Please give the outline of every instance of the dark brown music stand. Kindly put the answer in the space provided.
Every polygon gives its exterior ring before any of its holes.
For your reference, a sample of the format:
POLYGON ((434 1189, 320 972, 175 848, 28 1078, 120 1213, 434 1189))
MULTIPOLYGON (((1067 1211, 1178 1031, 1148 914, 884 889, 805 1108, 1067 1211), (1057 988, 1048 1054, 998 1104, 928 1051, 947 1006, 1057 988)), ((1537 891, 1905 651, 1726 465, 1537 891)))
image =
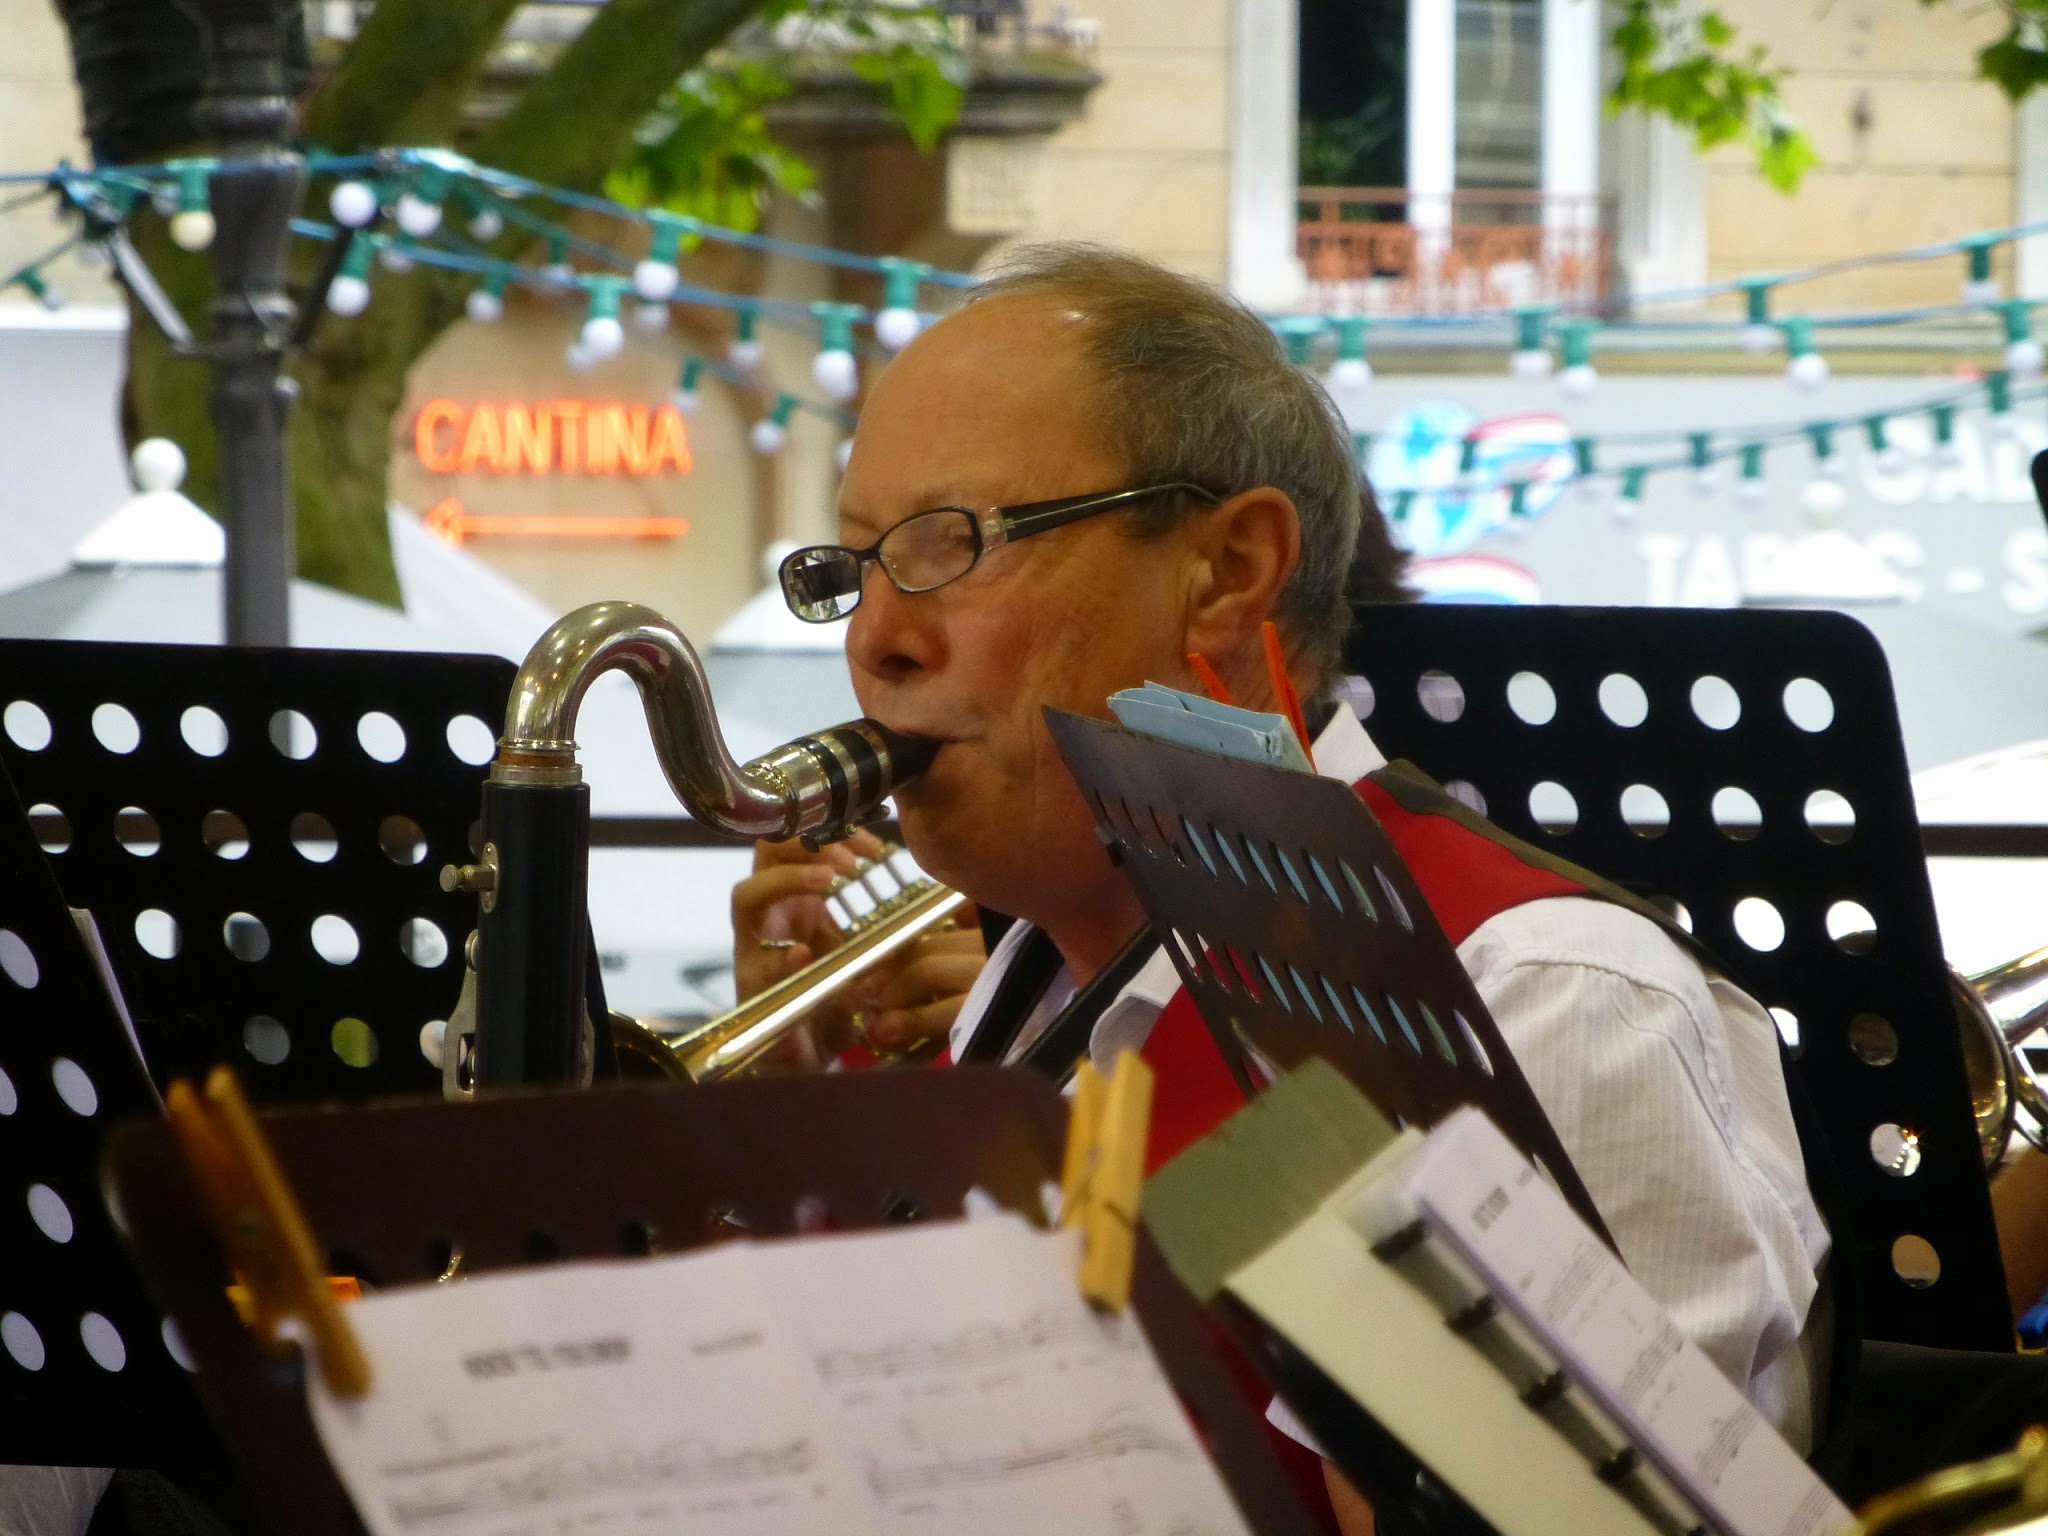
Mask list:
MULTIPOLYGON (((1057 1179, 1065 1137, 1065 1108, 1047 1083, 1021 1070, 964 1069, 740 1082, 690 1090, 633 1086, 570 1094, 516 1094, 465 1105, 399 1104, 264 1114, 263 1125, 334 1268, 378 1286, 430 1282, 457 1257, 468 1274, 550 1261, 685 1250, 736 1235, 783 1236, 823 1220, 840 1231, 960 1214, 973 1187, 1026 1214, 1039 1210, 1042 1184, 1057 1179)), ((164 1123, 134 1123, 116 1129, 107 1158, 106 1189, 139 1265, 191 1347, 202 1395, 241 1462, 254 1502, 271 1528, 297 1536, 358 1536, 362 1528, 308 1421, 301 1364, 265 1356, 226 1303, 221 1261, 164 1123)), ((1316 1530, 1267 1444, 1255 1413, 1209 1341, 1200 1313, 1147 1243, 1141 1247, 1132 1305, 1252 1529, 1289 1536, 1316 1530)))
POLYGON ((1132 884, 1216 1040, 1249 1094, 1259 1058, 1282 1073, 1317 1055, 1340 1069, 1396 1124, 1432 1125, 1461 1104, 1479 1105, 1550 1176, 1584 1220, 1606 1235, 1592 1200, 1419 889, 1380 824, 1352 789, 1336 780, 1225 758, 1080 716, 1047 710, 1053 737, 1095 813, 1100 834, 1132 884))

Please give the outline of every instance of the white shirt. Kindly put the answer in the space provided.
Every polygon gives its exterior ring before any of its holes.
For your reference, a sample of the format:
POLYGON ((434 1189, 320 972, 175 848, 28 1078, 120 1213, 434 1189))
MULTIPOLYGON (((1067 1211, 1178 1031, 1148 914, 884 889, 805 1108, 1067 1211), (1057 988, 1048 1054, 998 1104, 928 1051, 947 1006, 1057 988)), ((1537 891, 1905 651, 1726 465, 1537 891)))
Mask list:
MULTIPOLYGON (((1612 902, 1555 896, 1525 903, 1483 922, 1456 951, 1563 1144, 1632 1273, 1802 1453, 1810 1449, 1827 1339, 1813 1304, 1830 1237, 1810 1194, 1781 1074, 1775 1025, 1761 1006, 1727 980, 1706 972, 1656 924, 1612 902)), ((1096 1021, 1090 1057, 1106 1070, 1119 1050, 1140 1048, 1180 982, 1162 949, 1096 1021)), ((1341 708, 1313 747, 1319 773, 1352 783, 1385 762, 1351 712, 1341 708)), ((957 1060, 1029 930, 1020 922, 1000 940, 953 1024, 951 1048, 957 1060)), ((1075 990, 1063 969, 1019 1035, 1019 1050, 1046 1026, 1075 990)))

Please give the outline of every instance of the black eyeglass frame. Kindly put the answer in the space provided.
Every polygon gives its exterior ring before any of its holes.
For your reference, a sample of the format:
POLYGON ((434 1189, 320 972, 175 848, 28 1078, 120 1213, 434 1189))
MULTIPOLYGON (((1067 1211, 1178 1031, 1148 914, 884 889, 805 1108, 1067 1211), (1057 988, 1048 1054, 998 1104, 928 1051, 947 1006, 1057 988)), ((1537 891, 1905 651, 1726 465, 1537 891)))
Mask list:
POLYGON ((808 623, 828 623, 847 618, 859 604, 868 565, 878 563, 891 583, 907 595, 937 590, 969 574, 991 549, 1167 493, 1186 495, 1215 506, 1221 499, 1214 493, 1188 482, 1168 482, 1151 486, 982 509, 953 506, 931 507, 895 524, 865 548, 837 545, 810 545, 788 554, 778 568, 778 581, 791 613, 808 623), (955 575, 927 587, 905 588, 881 558, 881 546, 894 532, 917 519, 948 511, 969 517, 975 536, 975 549, 967 566, 955 575), (857 578, 849 594, 854 602, 844 612, 814 618, 800 611, 799 601, 791 589, 792 571, 798 561, 823 554, 854 556, 857 578))

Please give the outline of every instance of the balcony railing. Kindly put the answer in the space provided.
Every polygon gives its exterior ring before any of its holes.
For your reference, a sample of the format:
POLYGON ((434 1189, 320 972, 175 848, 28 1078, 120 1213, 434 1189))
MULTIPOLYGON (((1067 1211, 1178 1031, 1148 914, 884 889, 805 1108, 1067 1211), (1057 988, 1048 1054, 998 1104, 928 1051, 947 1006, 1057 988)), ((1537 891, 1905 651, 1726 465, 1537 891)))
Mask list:
POLYGON ((1612 253, 1611 207, 1605 198, 1510 190, 1469 190, 1425 197, 1400 189, 1307 187, 1298 192, 1297 249, 1319 307, 1363 313, 1451 313, 1541 302, 1598 307, 1609 297, 1612 253))

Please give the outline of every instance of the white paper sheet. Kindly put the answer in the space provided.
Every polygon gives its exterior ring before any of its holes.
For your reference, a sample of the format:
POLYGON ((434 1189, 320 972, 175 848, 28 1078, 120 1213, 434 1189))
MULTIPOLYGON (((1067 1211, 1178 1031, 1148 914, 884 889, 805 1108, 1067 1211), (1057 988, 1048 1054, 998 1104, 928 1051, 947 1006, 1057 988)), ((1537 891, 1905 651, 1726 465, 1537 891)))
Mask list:
POLYGON ((1006 1217, 761 1245, 736 1244, 671 1258, 555 1267, 372 1295, 347 1310, 377 1375, 373 1394, 353 1403, 332 1398, 309 1371, 311 1413, 328 1453, 374 1536, 534 1536, 588 1530, 615 1536, 924 1533, 1222 1536, 1247 1530, 1199 1446, 1134 1318, 1100 1319, 1078 1297, 1072 1241, 1006 1217))

